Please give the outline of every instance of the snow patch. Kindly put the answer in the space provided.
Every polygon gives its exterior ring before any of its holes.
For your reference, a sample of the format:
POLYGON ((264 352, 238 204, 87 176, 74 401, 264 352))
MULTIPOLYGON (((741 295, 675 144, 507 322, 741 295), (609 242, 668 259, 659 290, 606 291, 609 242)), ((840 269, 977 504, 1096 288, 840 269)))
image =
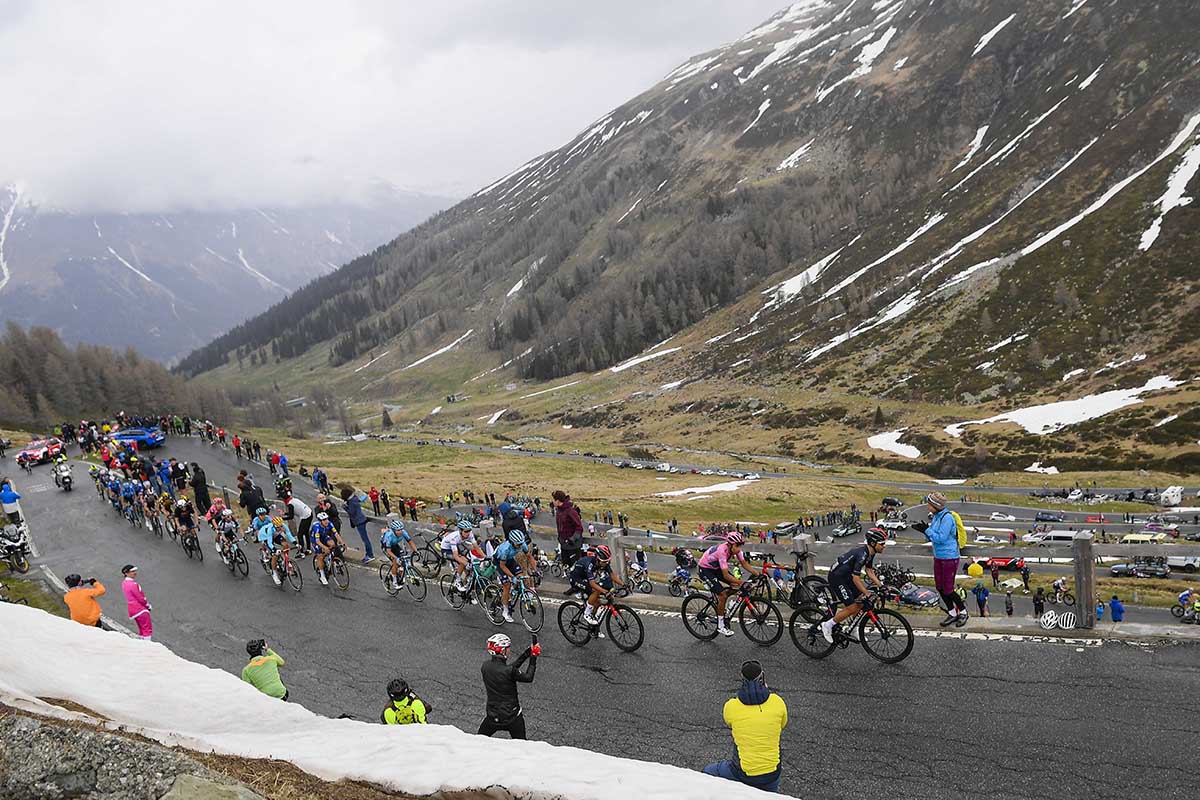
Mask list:
POLYGON ((610 372, 614 373, 619 373, 650 360, 676 352, 682 349, 681 347, 668 348, 668 349, 636 357, 616 366, 610 368, 610 372))
POLYGON ((1014 344, 1027 339, 1029 335, 1023 333, 1010 336, 987 348, 985 351, 989 353, 995 352, 1012 344, 1014 344))
POLYGON ((712 344, 720 341, 736 332, 736 328, 735 331, 730 331, 710 338, 705 341, 705 344, 712 344))
POLYGON ((760 104, 757 115, 751 123, 743 131, 741 135, 743 135, 755 127, 755 126, 770 107, 771 103, 771 99, 766 99, 760 104))
POLYGON ((1088 2, 1088 0, 1075 0, 1072 6, 1063 17, 1063 19, 1067 19, 1074 14, 1088 2))
POLYGON ((661 391, 668 391, 676 389, 680 387, 687 379, 685 379, 663 384, 659 387, 661 391))
POLYGON ((1108 362, 1102 367, 1094 372, 1093 375, 1097 375, 1109 371, 1115 370, 1127 365, 1144 361, 1147 357, 1147 353, 1138 353, 1127 359, 1117 360, 1108 362))
POLYGON ((370 360, 358 368, 353 371, 357 373, 362 371, 369 367, 390 353, 390 350, 378 356, 370 360))
POLYGON ((343 244, 342 240, 333 233, 325 229, 323 232, 328 241, 334 244, 338 244, 339 245, 343 244))
MULTIPOLYGON (((861 238, 861 234, 847 245, 831 253, 802 272, 763 292, 771 296, 761 311, 765 311, 771 307, 783 304, 801 293, 804 288, 818 280, 825 270, 834 263, 843 251, 861 238)), ((723 334, 721 338, 730 334, 723 334)))
POLYGON ((507 409, 501 409, 493 414, 487 421, 485 425, 494 425, 501 417, 505 412, 506 414, 507 409))
MULTIPOLYGON (((16 187, 9 187, 13 193, 11 204, 4 214, 2 223, 0 223, 0 291, 4 288, 11 279, 11 271, 4 254, 4 247, 14 213, 20 197, 20 190, 16 187)), ((100 235, 98 224, 96 227, 98 238, 100 235)))
POLYGON ((1162 427, 1179 418, 1179 414, 1172 414, 1161 420, 1157 422, 1152 426, 1155 428, 1162 427))
POLYGON ((1077 87, 1079 91, 1085 90, 1091 86, 1096 79, 1103 68, 1104 64, 1100 65, 1102 66, 1095 68, 1097 69, 1077 87))
POLYGON ((893 67, 893 71, 896 72, 904 68, 907 62, 911 59, 907 56, 901 58, 896 61, 893 67))
POLYGON ((132 264, 120 255, 110 246, 107 247, 108 252, 114 256, 120 263, 132 271, 147 282, 154 283, 154 281, 146 274, 132 265, 132 264))
POLYGON ((1023 470, 1026 472, 1053 475, 1059 474, 1058 468, 1053 466, 1042 466, 1041 461, 1036 461, 1031 465, 1023 470))
POLYGON ((804 362, 810 362, 826 352, 849 340, 907 314, 917 306, 921 297, 919 290, 913 290, 892 303, 878 315, 848 332, 838 335, 824 345, 809 352, 805 357, 804 362))
POLYGON ((1160 236, 1163 223, 1166 217, 1172 210, 1190 205, 1194 201, 1193 197, 1186 196, 1187 188, 1200 169, 1200 142, 1190 147, 1183 158, 1170 175, 1165 192, 1155 203, 1158 207, 1158 214, 1150 226, 1143 234, 1139 246, 1139 250, 1145 251, 1151 248, 1160 236))
POLYGON ((703 487, 693 487, 654 494, 657 497, 674 497, 692 495, 708 492, 732 492, 757 482, 757 479, 746 479, 720 483, 703 487))
POLYGON ((956 171, 967 164, 979 150, 986 134, 989 129, 990 125, 984 125, 978 129, 976 134, 970 145, 968 152, 960 162, 953 168, 952 172, 956 171))
POLYGON ((797 166, 815 142, 814 138, 799 148, 782 161, 780 163, 775 171, 781 171, 793 168, 797 166))
POLYGON ((986 361, 976 366, 975 369, 981 371, 985 371, 993 367, 997 363, 994 361, 986 361))
POLYGON ((1078 369, 1074 369, 1065 373, 1061 379, 1062 382, 1064 382, 1085 373, 1087 370, 1080 368, 1078 369))
POLYGON ((639 196, 626 212, 617 220, 617 224, 619 224, 627 218, 632 212, 636 210, 641 203, 643 198, 639 196))
POLYGON ((582 379, 580 379, 557 386, 542 390, 521 397, 518 399, 527 399, 554 392, 576 385, 582 382, 582 379))
POLYGON ((436 357, 449 351, 473 334, 473 329, 471 329, 450 344, 435 351, 417 360, 402 368, 400 371, 405 371, 420 365, 436 357))
POLYGON ((891 27, 876 40, 864 46, 855 59, 860 65, 848 75, 828 87, 817 91, 817 102, 821 102, 836 89, 843 84, 866 75, 872 70, 875 62, 884 51, 897 32, 896 27, 891 27))
POLYGON ((982 36, 974 49, 972 53, 972 57, 978 55, 987 45, 991 40, 1014 20, 1016 15, 1015 13, 1008 17, 982 36))
POLYGON ((50 697, 68 700, 110 720, 113 725, 166 745, 257 759, 281 759, 325 780, 364 780, 396 792, 418 796, 479 793, 479 787, 497 787, 497 793, 540 800, 569 796, 573 800, 600 800, 613 797, 615 781, 659 800, 752 800, 763 796, 759 790, 688 769, 608 756, 589 750, 554 746, 543 742, 488 739, 445 725, 391 726, 318 716, 297 703, 285 703, 265 695, 228 672, 184 660, 163 645, 89 627, 30 608, 7 603, 0 606, 0 628, 19 634, 19 645, 0 649, 0 693, 5 703, 49 717, 95 724, 95 720, 38 698, 50 697), (78 664, 60 657, 64 651, 86 660, 89 680, 79 680, 78 664), (401 753, 403 758, 381 756, 401 753))
POLYGON ((751 80, 773 65, 781 61, 791 54, 798 47, 826 30, 830 26, 827 24, 796 31, 793 36, 775 43, 773 48, 742 82, 751 80))
POLYGON ((946 214, 938 212, 927 218, 921 226, 910 234, 904 241, 888 253, 847 277, 822 295, 819 299, 825 300, 835 295, 853 283, 869 271, 882 264, 909 248, 915 241, 946 218, 946 214))
POLYGON ((1071 400, 1061 401, 1019 409, 983 419, 953 424, 945 428, 946 433, 956 438, 960 437, 965 426, 1004 422, 1011 422, 1036 435, 1043 435, 1111 413, 1125 407, 1141 403, 1141 395, 1155 391, 1175 388, 1185 383, 1166 376, 1156 376, 1140 387, 1114 390, 1071 400))
POLYGON ((941 485, 962 485, 966 483, 966 479, 934 479, 934 483, 941 485))
POLYGON ((914 459, 921 457, 921 452, 916 447, 900 443, 899 439, 908 429, 903 428, 871 436, 867 439, 867 443, 870 448, 893 453, 905 458, 914 459))
POLYGON ((429 416, 435 415, 441 412, 443 407, 441 406, 437 406, 429 412, 429 416))
POLYGON ((1025 141, 1040 124, 1060 107, 1069 98, 1064 98, 1036 118, 1019 134, 946 192, 943 196, 944 197, 955 191, 971 179, 982 170, 994 162, 1004 159, 1016 149, 1021 143, 1025 141))
POLYGON ((245 270, 258 279, 277 288, 285 293, 289 291, 287 288, 276 282, 250 265, 244 255, 243 249, 238 247, 236 256, 245 270))

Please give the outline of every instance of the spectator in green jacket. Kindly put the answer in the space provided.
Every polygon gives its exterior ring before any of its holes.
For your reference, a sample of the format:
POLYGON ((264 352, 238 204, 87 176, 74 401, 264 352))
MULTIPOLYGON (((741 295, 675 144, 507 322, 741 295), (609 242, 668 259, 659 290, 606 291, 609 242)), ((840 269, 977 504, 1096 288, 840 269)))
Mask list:
POLYGON ((279 674, 279 667, 286 665, 284 660, 266 645, 263 639, 249 641, 246 646, 251 661, 242 669, 242 681, 249 683, 266 695, 287 701, 290 693, 282 683, 279 674))

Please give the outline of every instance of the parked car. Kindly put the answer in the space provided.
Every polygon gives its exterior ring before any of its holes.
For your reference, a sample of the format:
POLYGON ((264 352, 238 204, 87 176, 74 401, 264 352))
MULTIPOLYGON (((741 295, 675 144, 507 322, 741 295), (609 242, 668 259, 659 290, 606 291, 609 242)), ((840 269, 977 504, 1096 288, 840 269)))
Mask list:
POLYGON ((779 522, 774 528, 774 533, 779 537, 789 537, 795 535, 797 528, 797 524, 794 522, 779 522))
POLYGON ((132 443, 140 450, 150 449, 162 446, 166 440, 166 436, 158 427, 150 428, 133 427, 121 429, 110 434, 109 439, 120 444, 132 443))
POLYGON ((1102 514, 1098 515, 1093 515, 1086 517, 1086 522, 1094 524, 1105 524, 1109 522, 1106 517, 1102 514))
POLYGON ((1166 578, 1170 576, 1171 570, 1167 564, 1154 562, 1136 562, 1112 565, 1111 570, 1111 576, 1118 577, 1159 578, 1166 578))
POLYGON ((45 439, 32 440, 16 456, 17 461, 28 461, 35 464, 47 462, 61 453, 64 445, 58 438, 53 437, 45 439))
POLYGON ((881 502, 881 509, 900 509, 903 505, 902 501, 893 497, 884 497, 881 502))
POLYGON ((1141 533, 1129 534, 1125 536, 1120 540, 1120 544, 1156 544, 1161 543, 1168 538, 1166 534, 1161 532, 1143 532, 1141 533))
POLYGON ((907 522, 899 519, 893 519, 889 518, 876 522, 877 526, 881 527, 893 537, 908 527, 907 522))
POLYGON ((979 544, 998 544, 1002 542, 998 537, 991 535, 981 535, 974 538, 974 543, 979 544))
POLYGON ((1168 556, 1166 560, 1167 565, 1174 569, 1181 569, 1185 572, 1189 573, 1193 573, 1200 569, 1200 556, 1168 556))
POLYGON ((1060 514, 1048 511, 1038 511, 1035 516, 1035 521, 1042 522, 1065 522, 1064 517, 1060 514))
POLYGON ((990 516, 990 521, 1000 521, 1009 522, 1016 521, 1016 517, 1012 515, 1000 512, 993 512, 990 516))
POLYGON ((917 608, 930 608, 938 606, 940 602, 940 595, 933 589, 910 582, 905 584, 897 590, 901 602, 905 605, 917 608))
POLYGON ((856 522, 849 522, 835 527, 832 532, 833 538, 840 538, 861 535, 862 531, 861 524, 856 522))

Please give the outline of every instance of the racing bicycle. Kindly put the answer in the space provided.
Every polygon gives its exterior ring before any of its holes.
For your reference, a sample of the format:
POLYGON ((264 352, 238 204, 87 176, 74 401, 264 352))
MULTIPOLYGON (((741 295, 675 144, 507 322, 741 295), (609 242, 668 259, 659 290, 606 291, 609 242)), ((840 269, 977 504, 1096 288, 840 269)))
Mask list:
POLYGON ((914 642, 913 629, 905 617, 897 611, 885 608, 885 590, 876 588, 866 597, 868 601, 859 612, 833 629, 834 643, 826 642, 819 629, 819 623, 831 618, 836 611, 836 604, 830 602, 823 607, 807 604, 796 610, 789 621, 789 632, 795 646, 812 659, 823 659, 839 647, 846 648, 852 643, 859 643, 870 656, 884 663, 894 664, 903 660, 911 653, 914 642))
MULTIPOLYGON (((783 622, 781 612, 771 600, 752 595, 762 575, 744 582, 735 594, 727 599, 726 622, 736 617, 743 632, 751 641, 760 646, 768 647, 776 643, 783 634, 783 622)), ((685 627, 690 634, 701 640, 712 640, 718 635, 718 600, 711 591, 693 591, 685 597, 681 606, 681 613, 685 627)))
POLYGON ((400 556, 400 563, 396 583, 391 583, 391 559, 384 560, 380 565, 379 576, 386 592, 393 597, 398 595, 402 586, 418 602, 424 601, 427 593, 427 584, 425 578, 421 575, 409 553, 400 556))
POLYGON ((604 624, 610 638, 617 647, 625 652, 634 652, 644 643, 644 627, 640 617, 634 609, 626 605, 614 602, 614 597, 626 597, 630 591, 628 585, 603 594, 598 611, 598 623, 590 624, 584 620, 585 604, 571 599, 563 603, 558 611, 558 627, 567 641, 578 647, 584 646, 593 638, 604 638, 600 631, 600 624, 604 624))
MULTIPOLYGON (((324 556, 326 574, 338 588, 343 591, 347 590, 349 586, 349 572, 343 556, 342 547, 333 547, 330 553, 324 556)), ((314 553, 312 557, 312 566, 314 573, 319 574, 317 563, 318 554, 314 553)))
MULTIPOLYGON (((303 582, 302 574, 298 566, 292 559, 290 553, 290 548, 281 548, 278 554, 277 565, 274 571, 280 576, 281 584, 285 579, 295 591, 299 592, 302 588, 303 582)), ((272 570, 269 556, 265 548, 260 553, 260 563, 264 571, 270 574, 272 570)))
MULTIPOLYGON (((522 623, 529 632, 538 633, 544 625, 544 608, 540 597, 535 589, 527 585, 526 579, 532 579, 532 576, 519 576, 512 580, 512 588, 510 594, 510 600, 513 611, 519 611, 522 623)), ((503 589, 499 584, 491 583, 484 590, 483 608, 490 621, 496 625, 504 625, 503 589)))

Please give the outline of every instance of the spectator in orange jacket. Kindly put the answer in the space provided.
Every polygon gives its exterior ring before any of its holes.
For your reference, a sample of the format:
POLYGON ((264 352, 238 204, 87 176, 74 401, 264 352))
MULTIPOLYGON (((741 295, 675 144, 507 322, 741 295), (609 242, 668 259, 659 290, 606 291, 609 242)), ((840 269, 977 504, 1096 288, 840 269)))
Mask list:
POLYGON ((65 580, 69 590, 64 596, 64 601, 69 609, 71 619, 76 622, 88 626, 100 627, 101 608, 96 598, 105 594, 105 587, 93 577, 84 580, 77 574, 67 575, 65 580))

